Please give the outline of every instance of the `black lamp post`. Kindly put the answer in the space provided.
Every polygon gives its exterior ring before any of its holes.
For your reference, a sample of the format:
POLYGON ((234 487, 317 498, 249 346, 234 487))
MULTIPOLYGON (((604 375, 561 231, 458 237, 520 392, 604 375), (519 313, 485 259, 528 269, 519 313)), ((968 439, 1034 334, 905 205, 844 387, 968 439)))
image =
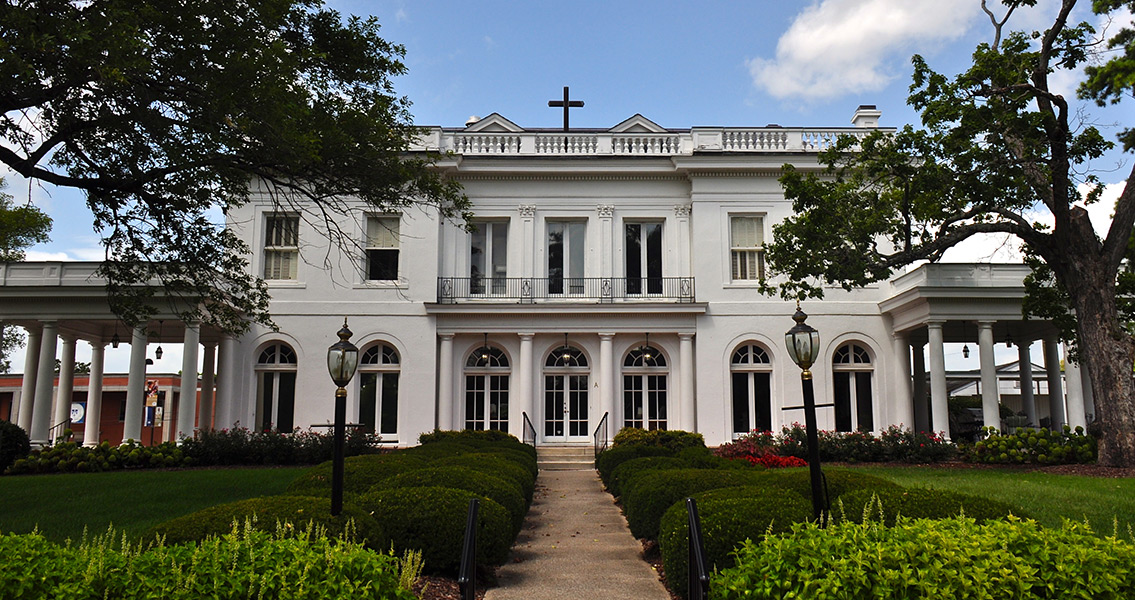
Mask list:
POLYGON ((815 519, 819 522, 826 508, 824 500, 822 476, 819 457, 816 411, 812 375, 810 368, 816 360, 819 349, 819 334, 815 329, 805 323, 807 316, 797 304, 797 309, 793 317, 796 323, 785 335, 785 341, 790 357, 802 370, 801 376, 804 404, 813 510, 815 519))
POLYGON ((338 332, 339 341, 330 346, 327 354, 329 373, 337 388, 335 396, 334 445, 331 506, 331 516, 337 516, 341 512, 343 495, 346 395, 345 388, 355 373, 358 363, 358 348, 348 340, 352 334, 347 325, 347 321, 345 317, 343 326, 338 332))

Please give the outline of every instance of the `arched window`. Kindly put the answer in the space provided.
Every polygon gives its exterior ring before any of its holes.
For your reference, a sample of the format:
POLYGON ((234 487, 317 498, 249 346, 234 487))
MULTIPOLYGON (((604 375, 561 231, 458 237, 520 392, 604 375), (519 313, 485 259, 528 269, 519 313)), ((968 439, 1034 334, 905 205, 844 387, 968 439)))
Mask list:
POLYGON ((843 431, 874 430, 873 409, 873 366, 871 356, 865 347, 853 342, 839 346, 832 358, 836 430, 843 431))
POLYGON ((552 350, 545 361, 544 378, 544 441, 565 441, 586 439, 589 433, 589 373, 586 355, 578 348, 566 344, 552 350))
POLYGON ((623 426, 650 429, 667 429, 667 364, 665 358, 659 349, 653 346, 642 345, 634 348, 627 354, 623 364, 623 426))
POLYGON ((365 431, 397 439, 400 369, 400 362, 398 353, 392 346, 381 343, 370 346, 361 353, 359 371, 360 376, 359 421, 365 431))
POLYGON ((260 353, 255 370, 257 375, 257 407, 255 422, 257 430, 262 431, 275 430, 283 432, 291 432, 294 428, 294 413, 297 361, 295 351, 287 344, 276 342, 265 347, 260 353))
POLYGON ((476 349, 468 356, 465 367, 465 429, 482 430, 488 429, 508 431, 509 412, 509 378, 510 372, 508 358, 500 349, 486 345, 476 349))
POLYGON ((771 363, 768 353, 763 347, 753 344, 745 344, 735 350, 731 359, 731 367, 733 433, 737 436, 753 431, 768 431, 772 429, 771 411, 771 363))

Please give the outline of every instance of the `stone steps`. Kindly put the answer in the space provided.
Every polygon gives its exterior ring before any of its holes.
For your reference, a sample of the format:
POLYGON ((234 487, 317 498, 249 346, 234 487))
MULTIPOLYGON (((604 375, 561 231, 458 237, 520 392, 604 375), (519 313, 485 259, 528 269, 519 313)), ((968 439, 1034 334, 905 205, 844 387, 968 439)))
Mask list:
POLYGON ((573 446, 537 446, 537 458, 538 466, 541 470, 558 471, 594 470, 594 448, 590 445, 575 445, 573 446))

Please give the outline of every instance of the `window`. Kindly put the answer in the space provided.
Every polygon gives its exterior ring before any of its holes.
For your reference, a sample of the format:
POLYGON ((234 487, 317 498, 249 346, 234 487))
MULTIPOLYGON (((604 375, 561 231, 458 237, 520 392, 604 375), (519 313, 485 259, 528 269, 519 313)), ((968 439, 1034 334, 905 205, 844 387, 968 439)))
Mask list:
POLYGON ((661 294, 663 290, 662 273, 662 223, 626 223, 625 228, 625 261, 626 290, 627 294, 661 294))
POLYGON ((763 240, 763 221, 762 217, 740 216, 732 216, 730 220, 731 260, 731 277, 732 281, 753 280, 763 280, 765 271, 763 240))
POLYGON ((386 281, 397 280, 399 271, 399 231, 400 217, 396 216, 367 217, 366 253, 367 265, 367 280, 373 280, 386 281))
POLYGON ((771 418, 771 363, 765 348, 752 344, 740 346, 734 353, 731 362, 733 433, 737 436, 753 431, 770 431, 772 427, 771 418))
POLYGON ((870 355, 864 347, 854 343, 848 343, 839 347, 833 356, 833 371, 836 431, 873 431, 872 375, 873 369, 870 355))
POLYGON ((256 364, 257 380, 257 409, 255 417, 257 431, 275 430, 290 433, 294 428, 294 414, 297 360, 294 350, 285 344, 277 343, 267 346, 261 353, 256 364))
POLYGON ((667 429, 667 377, 666 360, 657 347, 643 345, 632 349, 625 358, 623 367, 624 421, 623 426, 653 430, 658 429, 663 430, 667 429))
POLYGON ((495 430, 508 431, 509 411, 509 365, 507 357, 501 350, 487 345, 473 351, 466 362, 465 428, 469 430, 495 430))
POLYGON ((589 402, 588 397, 589 385, 588 364, 585 356, 581 350, 565 343, 564 347, 554 348, 545 361, 544 380, 544 439, 561 441, 586 439, 589 433, 589 402))
POLYGON ((267 216, 264 252, 264 280, 295 280, 297 276, 297 268, 299 256, 298 237, 299 216, 275 215, 267 216))
POLYGON ((471 292, 475 294, 495 293, 500 294, 507 290, 507 251, 508 221, 475 223, 477 228, 471 235, 471 264, 470 268, 471 292), (485 286, 487 278, 490 285, 485 286))
POLYGON ((360 379, 359 422, 364 431, 397 438, 398 427, 399 357, 397 351, 391 346, 384 344, 378 344, 365 349, 360 358, 360 379))
POLYGON ((548 262, 549 294, 581 294, 585 291, 583 283, 585 254, 585 222, 547 222, 548 240, 548 262))

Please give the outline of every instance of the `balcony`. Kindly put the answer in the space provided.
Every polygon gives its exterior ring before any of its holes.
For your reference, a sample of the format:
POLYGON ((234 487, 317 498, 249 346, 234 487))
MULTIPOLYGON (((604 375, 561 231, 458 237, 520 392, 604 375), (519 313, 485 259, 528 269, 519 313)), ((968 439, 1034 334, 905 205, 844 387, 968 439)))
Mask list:
POLYGON ((585 303, 599 304, 608 303, 695 303, 694 279, 689 277, 602 278, 462 278, 438 277, 438 304, 478 303, 509 303, 524 304, 585 303))

